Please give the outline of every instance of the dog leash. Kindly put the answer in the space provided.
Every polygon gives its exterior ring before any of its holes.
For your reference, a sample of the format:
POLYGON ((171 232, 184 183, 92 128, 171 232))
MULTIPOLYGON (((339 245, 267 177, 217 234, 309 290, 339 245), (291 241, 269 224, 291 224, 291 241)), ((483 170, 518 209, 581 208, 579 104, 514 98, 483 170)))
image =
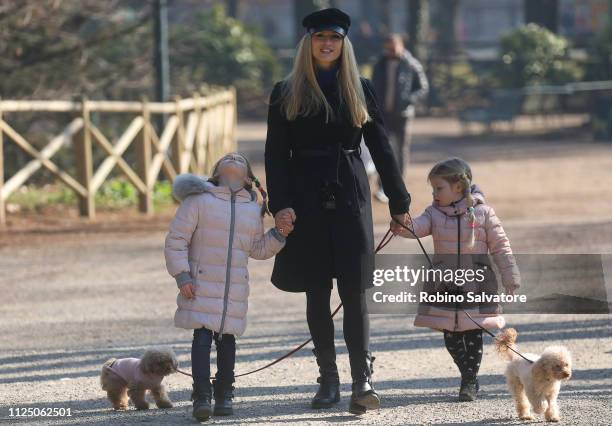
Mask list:
POLYGON ((189 373, 181 370, 177 368, 176 370, 175 368, 175 372, 177 372, 186 376, 193 377, 192 374, 189 373))
MULTIPOLYGON (((244 373, 236 375, 235 377, 241 377, 245 376, 261 371, 274 365, 291 356, 300 350, 312 341, 312 337, 311 337, 296 347, 279 358, 257 369, 244 373)), ((383 238, 375 249, 375 254, 379 251, 390 242, 393 236, 390 228, 383 238)), ((343 305, 341 302, 333 312, 331 316, 332 319, 339 311, 343 305)))

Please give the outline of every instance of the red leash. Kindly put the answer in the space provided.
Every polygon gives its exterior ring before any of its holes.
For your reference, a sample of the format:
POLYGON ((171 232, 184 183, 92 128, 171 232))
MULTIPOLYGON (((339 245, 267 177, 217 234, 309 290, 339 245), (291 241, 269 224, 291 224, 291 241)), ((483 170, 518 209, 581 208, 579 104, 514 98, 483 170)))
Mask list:
MULTIPOLYGON (((312 341, 312 337, 311 337, 285 354, 271 362, 261 367, 254 370, 236 375, 235 374, 235 378, 250 375, 268 368, 273 366, 278 363, 291 356, 300 350, 312 341)), ((376 253, 386 246, 391 240, 393 238, 393 234, 391 233, 391 229, 389 229, 376 248, 374 253, 376 253)), ((342 306, 341 302, 333 312, 331 316, 332 318, 338 313, 342 306)), ((179 369, 175 371, 184 375, 192 377, 192 375, 179 369)))

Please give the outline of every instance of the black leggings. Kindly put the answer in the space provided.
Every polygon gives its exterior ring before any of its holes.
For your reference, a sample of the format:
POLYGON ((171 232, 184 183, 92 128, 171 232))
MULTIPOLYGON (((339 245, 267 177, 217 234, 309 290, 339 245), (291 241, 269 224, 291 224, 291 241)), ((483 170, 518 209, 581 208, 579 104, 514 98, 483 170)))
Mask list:
MULTIPOLYGON (((344 312, 343 325, 344 337, 349 353, 356 353, 369 350, 369 320, 366 303, 365 293, 355 293, 340 292, 344 312)), ((330 306, 331 288, 315 288, 307 291, 307 321, 315 348, 319 350, 331 349, 334 345, 334 324, 332 319, 330 306)))
POLYGON ((462 377, 467 378, 472 378, 476 376, 478 372, 482 358, 483 348, 482 330, 479 329, 460 332, 455 332, 444 330, 444 340, 447 349, 461 373, 462 377))
POLYGON ((217 359, 216 358, 217 368, 216 379, 220 382, 226 384, 230 384, 234 382, 234 372, 236 349, 235 336, 230 334, 223 334, 219 340, 219 334, 206 328, 194 329, 192 345, 192 371, 194 382, 197 386, 210 381, 210 357, 212 342, 214 339, 216 345, 217 359))

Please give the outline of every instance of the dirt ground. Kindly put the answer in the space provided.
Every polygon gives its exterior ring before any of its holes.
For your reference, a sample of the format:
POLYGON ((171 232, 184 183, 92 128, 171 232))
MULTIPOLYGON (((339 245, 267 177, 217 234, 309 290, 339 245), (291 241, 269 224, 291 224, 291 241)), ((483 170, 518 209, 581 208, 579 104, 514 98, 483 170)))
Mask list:
MULTIPOLYGON (((146 347, 161 345, 173 346, 184 369, 190 370, 190 332, 172 327, 176 289, 163 264, 163 239, 171 211, 147 219, 130 212, 103 214, 92 225, 69 214, 52 217, 10 217, 11 226, 0 234, 0 393, 0 422, 34 424, 191 424, 188 377, 174 375, 166 379, 175 408, 167 410, 112 412, 98 385, 100 365, 109 357, 139 356, 146 347), (73 416, 55 419, 10 417, 10 408, 70 408, 73 416)), ((472 166, 474 177, 502 221, 516 253, 591 253, 612 255, 612 144, 595 143, 573 126, 546 133, 522 128, 519 134, 463 135, 454 121, 423 118, 416 123, 411 160, 405 178, 413 198, 412 215, 420 213, 432 200, 425 177, 433 162, 450 155, 463 156, 472 166)), ((518 424, 502 375, 504 363, 494 353, 487 337, 481 373, 482 393, 476 403, 455 403, 459 377, 437 331, 413 328, 411 316, 379 315, 371 316, 371 346, 376 358, 374 382, 381 395, 382 408, 359 419, 346 412, 350 390, 348 360, 342 339, 340 314, 335 323, 343 399, 336 409, 321 411, 310 410, 309 401, 316 388, 316 365, 308 348, 265 372, 238 379, 234 417, 209 421, 216 424, 331 423, 396 424, 518 424)), ((612 411, 612 332, 609 315, 509 315, 506 321, 519 330, 519 347, 530 352, 540 352, 547 344, 567 345, 574 356, 574 376, 561 390, 560 405, 564 424, 608 424, 612 411)), ((253 261, 251 268, 252 289, 247 333, 238 340, 237 374, 261 366, 307 338, 304 295, 279 292, 269 283, 272 261, 253 261)), ((263 178, 263 141, 266 123, 244 123, 239 126, 239 148, 252 158, 257 174, 263 178)), ((385 233, 389 215, 385 205, 375 204, 375 231, 377 240, 385 233)), ((415 242, 397 238, 384 251, 390 253, 419 253, 415 242)), ((431 252, 430 238, 423 241, 431 252)), ((611 292, 608 270, 608 301, 611 292)))

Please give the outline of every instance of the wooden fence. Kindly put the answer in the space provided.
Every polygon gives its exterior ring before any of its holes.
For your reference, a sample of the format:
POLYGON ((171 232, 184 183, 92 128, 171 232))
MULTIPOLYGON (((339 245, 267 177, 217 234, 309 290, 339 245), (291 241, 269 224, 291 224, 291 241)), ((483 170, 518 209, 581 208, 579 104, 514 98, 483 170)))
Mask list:
POLYGON ((236 100, 234 88, 202 96, 196 94, 190 99, 176 98, 174 102, 138 102, 82 100, 77 102, 69 101, 34 101, 0 100, 0 226, 5 225, 5 204, 9 196, 18 189, 37 171, 44 168, 74 191, 78 198, 80 214, 95 219, 95 194, 116 166, 138 191, 140 211, 150 215, 153 211, 153 188, 161 170, 171 183, 177 174, 186 172, 207 173, 212 165, 223 153, 235 150, 236 100), (6 113, 16 113, 21 112, 63 112, 73 115, 74 119, 57 135, 51 138, 46 146, 39 150, 11 126, 6 113), (112 143, 91 120, 92 112, 130 114, 134 117, 123 133, 112 143), (5 141, 14 143, 33 159, 4 182, 4 166, 3 145, 5 141), (52 157, 63 147, 70 147, 73 151, 75 177, 52 162, 52 157), (131 144, 135 144, 135 169, 123 159, 123 155, 131 144), (166 116, 165 126, 158 136, 152 118, 157 114, 166 116), (103 151, 105 157, 95 169, 92 155, 94 147, 103 151))

